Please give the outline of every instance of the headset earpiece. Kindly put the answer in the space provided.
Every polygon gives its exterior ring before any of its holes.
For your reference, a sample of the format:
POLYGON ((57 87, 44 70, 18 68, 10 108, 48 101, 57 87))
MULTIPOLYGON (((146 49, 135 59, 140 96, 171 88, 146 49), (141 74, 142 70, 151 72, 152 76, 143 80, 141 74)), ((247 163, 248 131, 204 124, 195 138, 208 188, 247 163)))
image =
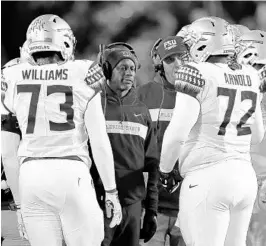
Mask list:
POLYGON ((112 69, 111 64, 107 61, 105 61, 102 66, 104 76, 105 76, 107 80, 110 80, 112 76, 112 69))
POLYGON ((105 51, 109 49, 108 46, 104 45, 105 44, 100 44, 99 47, 99 52, 100 50, 98 57, 97 57, 99 65, 100 65, 103 71, 103 73, 106 79, 109 80, 111 79, 112 69, 110 64, 107 60, 106 62, 106 58, 105 55, 106 57, 105 51))

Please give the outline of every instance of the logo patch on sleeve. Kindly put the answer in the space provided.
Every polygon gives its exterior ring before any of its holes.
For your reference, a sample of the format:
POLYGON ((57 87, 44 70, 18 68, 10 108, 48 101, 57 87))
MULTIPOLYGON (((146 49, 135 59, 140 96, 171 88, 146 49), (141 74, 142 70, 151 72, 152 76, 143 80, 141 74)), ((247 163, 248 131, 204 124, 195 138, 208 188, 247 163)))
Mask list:
POLYGON ((181 67, 176 74, 176 82, 181 82, 188 83, 195 86, 202 88, 205 84, 205 80, 202 75, 198 69, 194 67, 189 65, 184 65, 186 66, 181 67))
POLYGON ((175 87, 177 91, 196 97, 200 92, 203 88, 205 84, 205 80, 202 75, 198 69, 190 65, 186 65, 182 67, 181 67, 175 75, 175 87))

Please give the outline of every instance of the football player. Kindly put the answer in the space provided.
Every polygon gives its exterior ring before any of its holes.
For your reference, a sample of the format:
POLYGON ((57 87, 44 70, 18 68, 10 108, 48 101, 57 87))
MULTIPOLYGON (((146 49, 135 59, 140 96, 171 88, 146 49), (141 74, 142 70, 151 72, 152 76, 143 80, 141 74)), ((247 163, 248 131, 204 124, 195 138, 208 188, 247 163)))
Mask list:
POLYGON ((23 219, 30 243, 34 246, 51 245, 62 245, 62 233, 67 245, 100 245, 104 235, 103 220, 103 214, 97 202, 89 171, 91 163, 88 152, 87 141, 89 136, 96 165, 103 182, 106 193, 106 205, 110 207, 112 216, 110 228, 120 223, 122 217, 120 204, 118 199, 114 174, 114 165, 112 152, 105 126, 105 121, 101 106, 100 96, 95 94, 100 90, 103 76, 100 68, 88 60, 74 60, 74 53, 76 40, 70 27, 64 20, 55 15, 42 15, 33 20, 28 28, 25 42, 21 52, 27 55, 27 60, 15 66, 6 68, 2 71, 2 80, 6 82, 4 106, 7 110, 16 116, 22 137, 18 150, 18 157, 21 165, 19 173, 19 185, 21 209, 23 219))
MULTIPOLYGON (((264 139, 260 144, 251 146, 251 153, 252 163, 256 172, 258 181, 258 192, 256 201, 254 207, 247 238, 247 245, 252 245, 255 243, 262 246, 266 239, 265 234, 266 227, 265 223, 266 197, 266 169, 265 165, 266 161, 266 155, 265 151, 266 147, 266 135, 264 135, 264 139)), ((261 84, 260 88, 262 93, 264 93, 261 98, 262 100, 261 105, 263 114, 264 122, 264 126, 266 126, 266 98, 265 89, 266 49, 266 33, 260 30, 254 30, 241 34, 237 39, 236 45, 237 49, 237 53, 239 62, 253 66, 259 73, 261 80, 261 84)))
MULTIPOLYGON (((8 211, 3 211, 2 214, 3 218, 6 218, 6 216, 10 216, 9 221, 10 225, 12 224, 13 228, 17 228, 20 236, 21 240, 28 239, 26 233, 22 219, 20 207, 20 202, 18 185, 19 169, 19 163, 17 155, 18 146, 21 138, 21 133, 17 123, 16 117, 1 103, 1 154, 3 166, 4 167, 7 181, 6 182, 11 191, 14 201, 14 205, 11 210, 16 211, 17 218, 17 222, 15 222, 15 217, 14 212, 8 211)), ((7 63, 2 67, 1 72, 5 69, 9 67, 15 66, 21 63, 21 58, 15 58, 7 63)), ((7 88, 7 80, 6 82, 2 73, 1 86, 1 101, 3 101, 5 96, 5 92, 7 88)), ((2 232, 8 227, 5 226, 5 221, 3 221, 2 232)), ((16 231, 11 233, 17 233, 16 231)))
POLYGON ((190 51, 190 55, 195 62, 190 63, 180 68, 176 75, 176 89, 182 93, 176 99, 176 106, 170 123, 164 135, 161 157, 160 169, 163 177, 167 178, 173 168, 175 162, 179 158, 181 174, 184 178, 180 195, 180 226, 186 245, 209 246, 245 246, 246 237, 257 189, 256 175, 252 166, 249 148, 251 143, 260 143, 264 133, 259 96, 259 86, 260 82, 257 72, 249 66, 240 65, 234 61, 235 51, 233 33, 229 23, 219 18, 203 18, 192 23, 189 27, 185 39, 190 51))

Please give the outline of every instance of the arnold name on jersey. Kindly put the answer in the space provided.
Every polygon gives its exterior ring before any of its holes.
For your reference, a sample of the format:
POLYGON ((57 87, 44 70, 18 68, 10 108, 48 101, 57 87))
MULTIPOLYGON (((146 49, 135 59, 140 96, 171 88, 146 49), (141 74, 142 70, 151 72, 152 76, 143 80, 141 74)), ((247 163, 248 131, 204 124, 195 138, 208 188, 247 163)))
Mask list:
POLYGON ((224 73, 225 82, 228 84, 234 85, 249 86, 249 87, 253 85, 252 84, 251 79, 249 75, 235 75, 224 73))
POLYGON ((68 78, 68 69, 64 69, 46 70, 34 69, 31 69, 27 70, 22 70, 22 76, 24 80, 67 80, 68 78))

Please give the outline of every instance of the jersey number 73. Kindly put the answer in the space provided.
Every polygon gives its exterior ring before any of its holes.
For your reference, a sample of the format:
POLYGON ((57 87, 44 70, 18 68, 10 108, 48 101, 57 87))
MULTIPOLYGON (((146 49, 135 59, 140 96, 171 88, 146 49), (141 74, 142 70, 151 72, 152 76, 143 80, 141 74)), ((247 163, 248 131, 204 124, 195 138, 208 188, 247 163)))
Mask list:
MULTIPOLYGON (((57 85, 47 86, 47 96, 56 93, 61 93, 65 94, 66 99, 64 103, 60 104, 60 110, 66 113, 66 122, 62 123, 57 123, 49 120, 49 126, 51 131, 65 131, 74 129, 75 125, 73 120, 74 116, 74 111, 72 107, 73 105, 73 89, 71 86, 57 85)), ((30 134, 34 133, 34 129, 36 121, 37 105, 38 105, 39 97, 41 86, 40 84, 24 84, 20 85, 17 85, 17 93, 31 93, 31 97, 29 109, 28 120, 26 131, 26 134, 30 134)))

